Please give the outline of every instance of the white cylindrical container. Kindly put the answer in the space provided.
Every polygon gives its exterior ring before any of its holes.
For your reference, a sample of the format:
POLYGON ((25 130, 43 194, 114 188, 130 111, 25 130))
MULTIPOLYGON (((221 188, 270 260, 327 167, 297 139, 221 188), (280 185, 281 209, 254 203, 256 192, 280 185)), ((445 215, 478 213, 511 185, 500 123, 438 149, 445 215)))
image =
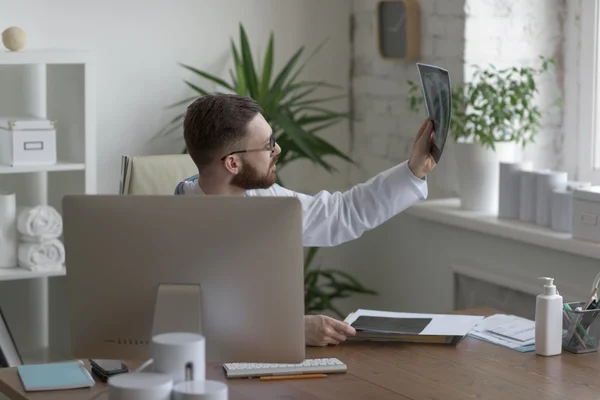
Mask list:
POLYGON ((551 221, 551 229, 558 232, 571 233, 572 229, 572 212, 573 192, 566 189, 556 189, 552 191, 551 214, 552 212, 551 221))
POLYGON ((520 176, 520 188, 519 219, 524 222, 535 222, 536 218, 536 195, 537 189, 536 185, 537 175, 544 170, 529 170, 527 171, 521 171, 520 176))
POLYGON ((109 393, 108 398, 110 400, 171 400, 173 385, 173 381, 169 375, 165 374, 141 372, 142 373, 124 373, 108 378, 109 393))
POLYGON ((537 175, 536 182, 536 224, 543 226, 550 226, 552 214, 551 209, 551 201, 552 191, 555 189, 559 189, 566 186, 567 180, 567 173, 560 171, 544 171, 537 175))
POLYGON ((461 208, 467 210, 480 212, 496 216, 498 215, 499 162, 504 161, 513 162, 516 158, 517 145, 513 142, 495 142, 495 151, 476 143, 457 142, 453 144, 453 151, 457 169, 461 208))
POLYGON ((556 287, 553 283, 553 278, 542 277, 546 282, 543 293, 536 296, 535 323, 535 348, 536 354, 543 356, 550 356, 562 354, 562 336, 563 322, 562 318, 563 300, 562 296, 557 293, 556 287))
POLYGON ((516 163, 508 162, 500 162, 499 179, 499 197, 498 214, 499 218, 515 219, 519 219, 521 176, 522 171, 528 171, 532 169, 532 162, 526 162, 516 163))
POLYGON ((18 237, 17 224, 17 216, 16 197, 15 193, 5 193, 0 193, 0 268, 9 268, 17 266, 18 237))
POLYGON ((591 182, 568 182, 565 188, 557 189, 553 190, 552 194, 551 213, 551 227, 554 231, 566 233, 572 233, 573 207, 573 193, 575 189, 591 186, 591 182))
POLYGON ((228 400, 228 389, 227 385, 221 382, 212 380, 207 380, 201 381, 197 380, 195 381, 186 381, 177 383, 173 389, 173 400, 228 400))
POLYGON ((169 374, 173 379, 174 383, 189 380, 205 380, 205 337, 199 334, 182 332, 175 332, 155 335, 152 339, 151 349, 153 362, 153 370, 156 372, 169 374))

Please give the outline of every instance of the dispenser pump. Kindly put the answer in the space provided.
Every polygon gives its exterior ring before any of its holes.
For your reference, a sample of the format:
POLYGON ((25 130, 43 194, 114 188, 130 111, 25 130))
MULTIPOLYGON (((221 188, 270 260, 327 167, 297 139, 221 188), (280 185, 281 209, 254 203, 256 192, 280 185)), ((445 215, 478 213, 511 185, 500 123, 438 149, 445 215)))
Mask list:
POLYGON ((536 354, 543 356, 551 356, 561 354, 562 350, 562 332, 563 322, 562 318, 563 302, 563 298, 558 292, 554 282, 554 278, 546 277, 537 278, 546 281, 544 287, 543 294, 536 295, 535 324, 535 348, 536 354))
POLYGON ((544 286, 544 295, 554 295, 557 293, 556 288, 557 287, 553 284, 554 278, 546 277, 541 277, 537 279, 539 279, 546 280, 546 284, 544 286))

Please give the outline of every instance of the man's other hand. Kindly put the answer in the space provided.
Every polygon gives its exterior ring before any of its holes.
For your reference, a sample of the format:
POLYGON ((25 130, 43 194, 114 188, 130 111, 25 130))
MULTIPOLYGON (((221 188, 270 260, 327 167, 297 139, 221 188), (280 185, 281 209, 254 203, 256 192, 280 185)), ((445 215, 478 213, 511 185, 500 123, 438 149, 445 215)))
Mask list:
POLYGON ((435 167, 436 163, 430 153, 435 137, 435 133, 433 130, 433 122, 428 118, 421 126, 414 140, 410 157, 408 163, 408 167, 415 176, 422 179, 435 167))
POLYGON ((346 336, 354 336, 356 333, 355 329, 344 322, 322 315, 309 315, 304 316, 305 332, 305 341, 307 346, 326 346, 330 344, 336 345, 346 340, 346 336))

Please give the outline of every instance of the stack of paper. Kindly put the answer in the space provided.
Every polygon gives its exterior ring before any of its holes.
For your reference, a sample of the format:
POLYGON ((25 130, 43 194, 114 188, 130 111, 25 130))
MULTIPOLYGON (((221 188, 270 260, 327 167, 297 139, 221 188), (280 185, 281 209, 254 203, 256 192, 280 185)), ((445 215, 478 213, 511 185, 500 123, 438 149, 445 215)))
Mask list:
POLYGON ((441 343, 454 344, 466 335, 476 325, 483 320, 484 316, 475 316, 452 314, 435 314, 405 313, 359 309, 355 312, 348 315, 344 321, 356 329, 357 334, 347 340, 390 341, 422 343, 441 343))
POLYGON ((510 348, 522 352, 535 351, 535 322, 527 319, 512 315, 500 314, 496 314, 486 318, 479 323, 469 332, 469 336, 495 344, 510 348))

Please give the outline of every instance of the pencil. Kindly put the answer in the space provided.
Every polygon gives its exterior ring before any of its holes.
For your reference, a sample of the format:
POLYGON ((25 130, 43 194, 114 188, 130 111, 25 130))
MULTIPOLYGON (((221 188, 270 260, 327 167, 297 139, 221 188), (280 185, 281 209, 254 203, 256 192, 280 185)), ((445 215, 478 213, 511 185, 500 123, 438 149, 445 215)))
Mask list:
POLYGON ((260 380, 275 380, 296 379, 304 379, 319 378, 323 378, 327 376, 326 374, 302 374, 300 375, 286 375, 266 376, 262 376, 261 375, 260 380))

